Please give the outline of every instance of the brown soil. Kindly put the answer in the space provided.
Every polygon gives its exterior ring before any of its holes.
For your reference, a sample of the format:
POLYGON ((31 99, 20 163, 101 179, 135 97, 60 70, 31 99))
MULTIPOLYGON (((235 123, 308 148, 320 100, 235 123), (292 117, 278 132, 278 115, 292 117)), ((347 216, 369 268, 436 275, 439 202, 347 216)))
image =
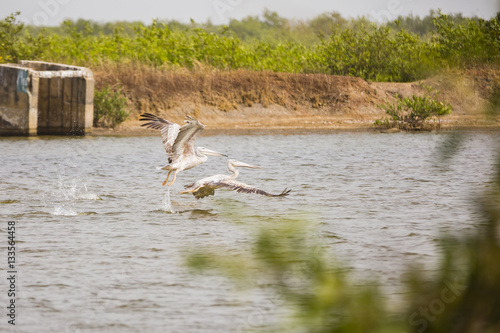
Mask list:
MULTIPOLYGON (((368 82, 360 78, 317 74, 301 74, 258 72, 245 70, 227 71, 217 71, 201 68, 192 71, 182 70, 165 70, 129 65, 115 65, 94 69, 97 90, 107 85, 114 86, 121 85, 127 97, 131 114, 126 122, 114 129, 95 128, 93 135, 149 135, 156 132, 140 127, 139 115, 144 112, 153 113, 175 122, 182 123, 186 114, 193 115, 206 125, 205 133, 227 131, 238 133, 253 131, 365 130, 375 130, 374 121, 386 117, 385 112, 377 105, 394 100, 396 93, 405 96, 423 94, 425 90, 419 82, 407 83, 388 83, 368 82)), ((440 119, 442 128, 497 126, 497 122, 487 121, 483 114, 489 95, 500 80, 500 70, 480 68, 461 72, 447 72, 423 82, 437 89, 442 99, 452 104, 452 113, 440 119)))

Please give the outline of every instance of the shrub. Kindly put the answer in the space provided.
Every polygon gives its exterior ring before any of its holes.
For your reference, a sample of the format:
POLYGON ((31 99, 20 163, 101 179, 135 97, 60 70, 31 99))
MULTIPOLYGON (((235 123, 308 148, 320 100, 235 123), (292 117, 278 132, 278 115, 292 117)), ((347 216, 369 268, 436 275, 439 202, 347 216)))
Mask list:
POLYGON ((193 22, 181 29, 155 20, 149 25, 135 22, 115 24, 113 30, 108 26, 85 20, 66 21, 59 27, 47 27, 43 30, 29 25, 23 33, 23 25, 16 21, 17 12, 0 21, 0 62, 13 61, 23 58, 67 63, 88 67, 105 63, 129 63, 142 64, 156 68, 195 68, 199 65, 221 70, 248 69, 252 70, 297 73, 318 73, 355 76, 374 81, 408 82, 425 78, 437 70, 451 68, 465 68, 477 65, 500 65, 500 14, 490 20, 457 18, 439 13, 425 19, 428 33, 424 36, 414 33, 403 18, 390 24, 376 25, 363 18, 346 21, 335 15, 325 16, 315 23, 293 24, 271 12, 265 12, 264 19, 252 18, 244 20, 238 24, 233 20, 229 27, 212 25, 200 26, 193 22), (305 43, 300 40, 310 40, 309 36, 316 28, 323 34, 313 42, 305 43), (241 32, 237 34, 231 27, 241 32))
MULTIPOLYGON (((440 117, 445 115, 451 113, 451 105, 447 103, 439 101, 438 96, 438 92, 426 85, 422 85, 426 90, 426 94, 423 96, 418 96, 414 95, 407 97, 397 96, 397 99, 395 103, 390 103, 388 102, 378 107, 385 109, 386 113, 390 116, 390 119, 385 119, 376 121, 376 125, 380 125, 386 127, 394 127, 407 130, 416 130, 427 129, 432 127, 426 122, 435 115, 440 121, 440 117)), ((439 121, 438 128, 440 125, 439 121)))
POLYGON ((18 34, 23 28, 23 24, 16 21, 16 16, 20 15, 20 11, 15 13, 11 14, 1 21, 0 22, 0 63, 7 62, 13 62, 17 61, 18 57, 17 42, 19 38, 18 34))
POLYGON ((405 81, 412 81, 424 77, 431 65, 427 58, 428 48, 417 35, 402 29, 395 34, 387 27, 379 27, 371 23, 369 26, 362 25, 357 29, 345 29, 334 32, 329 39, 320 46, 317 51, 322 55, 322 62, 326 67, 322 70, 331 74, 357 76, 367 80, 400 82, 405 81))
POLYGON ((0 22, 0 63, 16 62, 22 59, 30 60, 31 59, 37 59, 43 53, 50 43, 49 38, 43 35, 45 30, 43 30, 35 36, 33 36, 27 32, 22 32, 25 25, 17 21, 17 17, 21 12, 17 12, 11 14, 2 20, 0 22))
POLYGON ((126 99, 123 95, 120 87, 114 90, 109 86, 107 86, 99 91, 95 91, 94 102, 94 126, 99 127, 114 127, 126 120, 129 114, 129 113, 126 109, 126 99))
POLYGON ((434 18, 433 23, 436 28, 436 32, 431 40, 431 44, 436 54, 436 60, 440 61, 445 66, 455 67, 458 66, 468 66, 476 64, 493 63, 498 63, 500 59, 500 11, 496 16, 488 21, 467 19, 465 23, 459 24, 451 20, 449 16, 440 13, 434 18))

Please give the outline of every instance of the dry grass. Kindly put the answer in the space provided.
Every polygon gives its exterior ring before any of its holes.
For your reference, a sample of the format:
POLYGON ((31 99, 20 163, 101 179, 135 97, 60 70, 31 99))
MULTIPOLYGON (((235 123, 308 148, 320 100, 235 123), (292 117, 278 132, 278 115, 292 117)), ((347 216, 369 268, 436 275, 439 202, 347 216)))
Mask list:
POLYGON ((136 110, 145 111, 149 109, 169 109, 179 106, 185 101, 189 101, 195 104, 212 106, 220 110, 225 111, 238 108, 239 105, 248 106, 259 103, 265 106, 276 104, 291 109, 307 106, 314 108, 332 107, 341 105, 347 102, 353 87, 368 94, 372 93, 365 81, 358 78, 326 75, 320 74, 302 74, 259 72, 247 70, 221 71, 199 67, 195 70, 177 69, 159 69, 137 64, 109 64, 93 68, 96 79, 96 88, 100 89, 107 85, 113 86, 120 84, 136 110))

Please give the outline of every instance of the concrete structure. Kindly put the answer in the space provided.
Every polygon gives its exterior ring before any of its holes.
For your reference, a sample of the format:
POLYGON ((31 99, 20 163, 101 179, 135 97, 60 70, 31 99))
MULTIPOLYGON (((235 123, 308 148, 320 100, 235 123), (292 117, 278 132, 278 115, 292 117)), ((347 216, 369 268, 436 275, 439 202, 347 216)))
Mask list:
POLYGON ((87 68, 35 61, 20 61, 20 64, 0 64, 0 135, 83 135, 91 132, 93 121, 93 114, 94 82, 93 73, 87 68))

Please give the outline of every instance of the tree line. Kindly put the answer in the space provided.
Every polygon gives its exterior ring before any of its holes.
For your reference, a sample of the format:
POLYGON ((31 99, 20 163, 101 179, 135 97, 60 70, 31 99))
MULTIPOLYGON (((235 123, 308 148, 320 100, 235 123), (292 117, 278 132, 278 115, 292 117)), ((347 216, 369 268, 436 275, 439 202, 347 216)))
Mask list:
POLYGON ((448 15, 434 10, 423 18, 416 16, 400 16, 397 20, 381 24, 373 23, 365 17, 345 18, 335 12, 325 13, 309 20, 293 20, 284 18, 266 9, 261 16, 249 16, 240 20, 233 19, 226 25, 215 25, 208 21, 204 23, 154 20, 151 24, 136 22, 116 22, 100 23, 88 20, 68 20, 56 27, 39 27, 24 25, 16 20, 19 13, 13 13, 0 22, 0 62, 14 62, 20 59, 55 61, 90 67, 110 63, 136 63, 165 68, 191 68, 201 65, 223 70, 230 70, 242 68, 260 71, 303 73, 319 73, 358 76, 368 80, 406 82, 421 79, 442 69, 480 65, 498 65, 500 60, 500 13, 488 20, 475 17, 467 19, 460 14, 448 15))

